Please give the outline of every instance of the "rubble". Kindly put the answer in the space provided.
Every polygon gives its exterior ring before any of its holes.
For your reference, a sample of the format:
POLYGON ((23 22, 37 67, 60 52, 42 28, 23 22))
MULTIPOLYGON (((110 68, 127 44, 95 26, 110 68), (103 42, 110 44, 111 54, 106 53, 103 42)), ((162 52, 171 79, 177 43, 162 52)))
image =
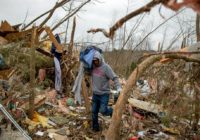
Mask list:
POLYGON ((161 114, 159 113, 163 112, 163 110, 161 106, 147 102, 138 100, 131 98, 129 98, 128 101, 132 106, 139 108, 143 110, 157 114, 161 114))
MULTIPOLYGON (((90 92, 89 86, 90 82, 86 87, 85 78, 82 82, 83 105, 78 104, 74 99, 74 96, 71 91, 77 70, 76 65, 78 62, 78 52, 70 52, 73 50, 64 50, 62 44, 59 44, 55 39, 51 29, 48 27, 42 27, 37 30, 35 45, 37 51, 36 56, 36 80, 31 82, 35 83, 35 87, 31 88, 29 75, 30 71, 30 50, 29 48, 34 27, 26 30, 19 30, 19 25, 12 26, 6 21, 2 21, 0 28, 0 48, 1 52, 0 57, 0 100, 2 104, 6 109, 23 128, 34 139, 44 139, 65 140, 84 139, 88 140, 97 139, 104 139, 107 130, 111 122, 111 117, 105 117, 99 113, 99 119, 102 129, 100 132, 96 133, 91 130, 91 98, 88 93, 90 92), (53 71, 52 54, 49 53, 51 43, 54 43, 58 52, 63 53, 62 67, 64 88, 63 92, 66 97, 58 99, 56 90, 53 87, 53 71), (31 90, 36 93, 34 99, 33 105, 35 110, 33 119, 28 118, 29 102, 31 90), (50 39, 44 42, 39 36, 45 30, 50 39)), ((124 109, 125 110, 122 118, 120 134, 123 139, 137 140, 140 139, 155 139, 169 140, 189 138, 190 139, 198 139, 200 126, 199 122, 195 123, 195 119, 198 119, 198 112, 193 109, 199 105, 194 103, 198 90, 195 86, 199 87, 199 83, 195 84, 199 77, 199 65, 195 63, 186 63, 181 60, 177 60, 173 61, 167 58, 162 58, 161 60, 150 67, 142 76, 143 80, 139 80, 134 88, 130 97, 124 109)), ((1 112, 0 117, 1 127, 8 124, 11 125, 11 122, 1 112)), ((189 51, 196 51, 200 48, 189 48, 181 49, 182 52, 189 51)), ((120 81, 123 86, 127 84, 125 78, 121 77, 120 81)), ((113 98, 108 104, 114 108, 114 107, 113 98)), ((192 58, 199 58, 199 54, 191 55, 192 58)), ((9 130, 11 133, 17 131, 9 130)), ((5 138, 4 134, 0 139, 5 138)), ((111 90, 112 94, 116 91, 111 90)))

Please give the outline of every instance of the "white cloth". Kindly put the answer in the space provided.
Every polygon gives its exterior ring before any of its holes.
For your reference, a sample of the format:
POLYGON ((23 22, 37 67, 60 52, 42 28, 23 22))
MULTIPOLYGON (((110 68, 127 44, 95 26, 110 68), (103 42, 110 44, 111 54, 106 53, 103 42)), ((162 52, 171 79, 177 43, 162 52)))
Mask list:
POLYGON ((60 63, 56 57, 54 57, 55 71, 55 90, 61 92, 62 83, 61 74, 61 70, 60 63))
POLYGON ((81 88, 83 76, 84 76, 84 72, 83 63, 81 63, 80 66, 79 70, 78 75, 76 78, 72 91, 75 95, 75 101, 76 99, 81 106, 81 88))

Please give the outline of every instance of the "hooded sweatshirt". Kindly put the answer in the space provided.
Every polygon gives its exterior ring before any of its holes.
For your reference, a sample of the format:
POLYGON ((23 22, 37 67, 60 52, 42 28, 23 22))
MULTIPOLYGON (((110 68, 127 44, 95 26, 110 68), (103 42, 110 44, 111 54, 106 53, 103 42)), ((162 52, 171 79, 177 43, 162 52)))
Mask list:
POLYGON ((121 88, 121 86, 118 79, 117 75, 113 72, 112 68, 106 63, 105 63, 103 58, 101 54, 97 51, 96 51, 93 58, 94 60, 95 58, 99 59, 100 65, 99 67, 94 67, 93 65, 92 74, 92 85, 93 93, 97 95, 108 94, 110 93, 110 87, 109 80, 112 80, 114 82, 115 86, 116 89, 121 88))

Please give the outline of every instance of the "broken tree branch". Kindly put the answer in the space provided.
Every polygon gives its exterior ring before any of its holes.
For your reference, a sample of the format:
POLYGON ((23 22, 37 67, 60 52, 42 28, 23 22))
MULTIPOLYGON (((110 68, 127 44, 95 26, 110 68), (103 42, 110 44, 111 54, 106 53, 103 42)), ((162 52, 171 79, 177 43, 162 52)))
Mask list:
MULTIPOLYGON (((67 43, 67 39, 68 31, 70 20, 67 21, 67 22, 65 36, 64 41, 65 45, 67 43)), ((73 0, 70 4, 69 11, 69 13, 71 13, 73 4, 74 1, 73 0)), ((67 10, 63 7, 63 8, 65 11, 67 10)))
MULTIPOLYGON (((87 0, 87 1, 83 3, 75 10, 67 15, 62 19, 54 26, 52 27, 52 31, 54 31, 56 29, 67 20, 69 20, 69 18, 70 18, 76 14, 82 7, 91 1, 92 0, 87 0)), ((44 35, 44 37, 42 37, 43 39, 47 37, 47 35, 44 35)))
POLYGON ((42 17, 49 13, 48 17, 41 23, 40 27, 42 27, 50 18, 53 14, 54 11, 58 8, 62 6, 71 0, 64 0, 60 2, 55 4, 55 6, 51 9, 49 10, 37 17, 29 23, 23 28, 21 29, 24 30, 34 23, 36 21, 42 17))
POLYGON ((138 46, 142 44, 145 39, 159 28, 171 19, 173 18, 185 10, 186 9, 182 9, 182 10, 176 13, 164 21, 155 28, 144 37, 136 46, 133 50, 136 50, 134 49, 138 48, 138 46))
POLYGON ((92 0, 87 0, 87 1, 83 3, 74 11, 65 17, 58 23, 52 28, 52 32, 53 31, 59 27, 60 25, 73 16, 84 6, 92 0))
POLYGON ((173 54, 157 55, 151 56, 146 59, 140 64, 137 67, 132 73, 128 79, 126 84, 121 93, 115 106, 112 117, 111 123, 107 132, 106 136, 106 140, 111 140, 109 139, 115 140, 119 140, 120 138, 120 134, 119 136, 120 130, 120 125, 122 117, 123 111, 125 110, 125 106, 131 93, 132 88, 135 86, 136 82, 145 70, 153 64, 158 61, 162 58, 165 57, 165 58, 178 59, 182 59, 187 61, 200 63, 200 60, 196 59, 190 58, 186 56, 178 54, 173 54))
POLYGON ((150 2, 144 6, 138 9, 137 10, 130 13, 124 17, 120 19, 111 27, 110 28, 108 33, 105 29, 99 28, 95 29, 91 29, 86 32, 91 33, 101 32, 107 37, 111 39, 113 39, 115 32, 118 28, 119 28, 126 22, 132 18, 140 14, 145 12, 149 12, 151 9, 152 8, 162 2, 164 0, 154 0, 150 2))
POLYGON ((46 22, 50 19, 54 12, 57 8, 62 6, 71 0, 64 0, 58 3, 56 3, 56 4, 51 10, 49 13, 49 14, 46 18, 39 26, 39 28, 43 27, 46 22))
POLYGON ((70 43, 69 48, 69 52, 72 57, 73 53, 72 55, 74 43, 74 37, 76 25, 76 17, 74 17, 73 21, 73 25, 71 35, 70 43))
POLYGON ((200 51, 186 52, 181 51, 171 52, 167 51, 169 52, 164 52, 154 53, 146 54, 141 58, 148 57, 154 55, 168 54, 178 54, 187 55, 196 54, 200 54, 200 51))
POLYGON ((52 10, 50 10, 46 12, 36 18, 29 23, 25 26, 21 29, 24 30, 26 29, 36 21, 42 17, 50 12, 52 10))

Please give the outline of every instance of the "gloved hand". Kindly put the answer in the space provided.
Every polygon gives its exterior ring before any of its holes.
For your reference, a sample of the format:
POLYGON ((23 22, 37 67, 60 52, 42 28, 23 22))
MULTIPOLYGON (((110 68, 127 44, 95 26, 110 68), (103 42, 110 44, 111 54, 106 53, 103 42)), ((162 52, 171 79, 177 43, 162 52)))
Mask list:
POLYGON ((114 94, 114 104, 117 102, 119 95, 122 90, 121 88, 118 88, 114 94))

